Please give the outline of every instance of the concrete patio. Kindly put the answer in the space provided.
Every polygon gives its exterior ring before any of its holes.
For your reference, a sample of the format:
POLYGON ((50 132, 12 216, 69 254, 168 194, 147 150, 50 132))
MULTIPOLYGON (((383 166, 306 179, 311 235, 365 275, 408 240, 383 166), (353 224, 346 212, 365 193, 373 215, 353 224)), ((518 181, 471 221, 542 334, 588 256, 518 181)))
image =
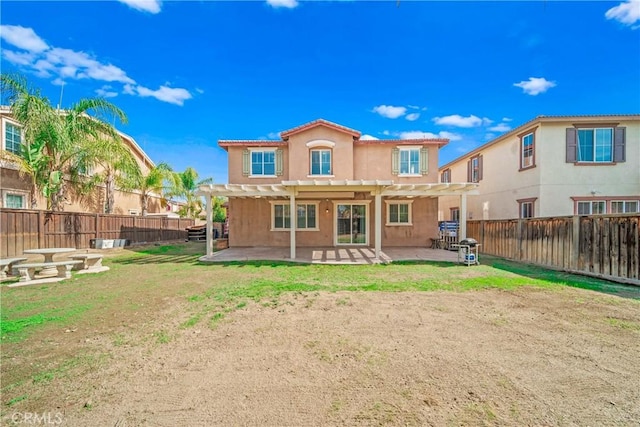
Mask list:
POLYGON ((204 256, 198 259, 203 262, 260 261, 264 260, 275 261, 284 261, 315 264, 366 264, 387 263, 395 261, 434 261, 457 262, 457 252, 440 249, 435 249, 415 247, 394 247, 384 248, 381 252, 380 260, 376 260, 374 250, 368 247, 324 248, 312 248, 300 247, 296 248, 296 260, 290 259, 290 252, 288 247, 235 247, 214 252, 211 257, 204 256))

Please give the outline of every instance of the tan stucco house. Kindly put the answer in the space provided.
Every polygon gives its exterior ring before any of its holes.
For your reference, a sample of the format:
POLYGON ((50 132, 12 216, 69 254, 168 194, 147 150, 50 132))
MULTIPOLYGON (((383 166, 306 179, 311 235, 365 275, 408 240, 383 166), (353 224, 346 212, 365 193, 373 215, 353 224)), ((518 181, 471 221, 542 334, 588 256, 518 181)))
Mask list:
MULTIPOLYGON (((290 248, 291 259, 296 259, 296 247, 372 247, 379 258, 382 246, 427 246, 430 238, 438 236, 438 197, 444 195, 456 196, 463 205, 467 193, 476 190, 477 183, 438 183, 438 149, 448 143, 447 139, 377 140, 362 139, 359 131, 320 119, 280 133, 279 140, 221 140, 217 143, 228 152, 228 184, 200 186, 201 194, 207 197, 207 207, 211 207, 211 196, 228 196, 229 247, 273 246, 290 248)), ((212 255, 212 232, 208 232, 207 257, 212 255)), ((211 215, 209 211, 208 224, 211 228, 211 215)))
MULTIPOLYGON (((30 208, 30 185, 28 177, 20 176, 17 166, 7 161, 0 161, 0 207, 18 209, 25 209, 30 208)), ((23 142, 22 133, 22 125, 14 119, 9 106, 0 106, 0 121, 1 149, 16 154, 20 153, 20 146, 23 142)), ((64 211, 79 212, 104 213, 105 195, 104 188, 99 187, 92 194, 81 196, 70 191, 64 207, 64 211)), ((140 193, 135 191, 122 191, 116 188, 114 214, 141 215, 140 193)), ((130 150, 144 175, 153 167, 154 163, 132 137, 118 131, 124 143, 130 150)), ((149 213, 165 213, 173 211, 173 205, 163 206, 160 195, 155 195, 150 198, 148 209, 149 213)), ((45 209, 46 201, 43 196, 38 195, 38 209, 45 209)), ((89 173, 100 173, 101 169, 97 168, 89 173)))
MULTIPOLYGON (((640 114, 628 115, 556 116, 540 116, 456 159, 440 168, 441 182, 463 180, 478 183, 478 194, 468 197, 466 219, 503 219, 640 212, 640 114)), ((444 197, 440 200, 439 215, 440 220, 457 220, 464 217, 457 198, 444 197)))

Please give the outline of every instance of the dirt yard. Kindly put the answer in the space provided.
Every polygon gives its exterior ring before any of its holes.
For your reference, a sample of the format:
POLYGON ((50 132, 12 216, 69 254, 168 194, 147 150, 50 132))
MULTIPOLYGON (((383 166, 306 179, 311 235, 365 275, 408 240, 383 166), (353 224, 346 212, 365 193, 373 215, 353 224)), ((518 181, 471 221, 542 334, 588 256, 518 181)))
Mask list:
MULTIPOLYGON (((570 288, 551 290, 524 288, 513 291, 495 290, 463 292, 401 293, 363 292, 313 293, 286 294, 273 304, 250 303, 226 315, 213 329, 203 324, 151 339, 148 334, 163 326, 163 318, 183 308, 168 304, 158 318, 150 317, 134 328, 121 319, 104 318, 104 324, 120 324, 118 338, 100 328, 63 331, 40 342, 58 351, 76 351, 79 346, 110 357, 83 364, 94 367, 52 382, 40 393, 37 412, 52 411, 62 414, 63 425, 130 426, 197 426, 220 425, 277 426, 335 425, 639 425, 640 419, 640 306, 636 301, 570 288)), ((5 406, 5 422, 13 415, 5 406)))

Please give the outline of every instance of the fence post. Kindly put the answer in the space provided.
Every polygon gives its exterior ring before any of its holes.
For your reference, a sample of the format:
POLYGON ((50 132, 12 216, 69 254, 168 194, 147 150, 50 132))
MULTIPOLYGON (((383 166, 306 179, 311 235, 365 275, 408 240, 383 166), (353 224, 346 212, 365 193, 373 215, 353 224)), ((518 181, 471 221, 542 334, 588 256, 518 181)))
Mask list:
POLYGON ((575 270, 579 270, 579 266, 580 242, 580 235, 579 231, 580 225, 579 216, 574 215, 572 219, 572 249, 570 262, 569 267, 575 270))
POLYGON ((522 237, 523 219, 518 219, 517 223, 516 234, 516 248, 515 259, 517 260, 521 260, 522 258, 522 237))
POLYGON ((139 241, 137 227, 137 223, 136 225, 137 220, 137 216, 134 216, 133 219, 133 238, 134 242, 131 243, 138 243, 139 241))

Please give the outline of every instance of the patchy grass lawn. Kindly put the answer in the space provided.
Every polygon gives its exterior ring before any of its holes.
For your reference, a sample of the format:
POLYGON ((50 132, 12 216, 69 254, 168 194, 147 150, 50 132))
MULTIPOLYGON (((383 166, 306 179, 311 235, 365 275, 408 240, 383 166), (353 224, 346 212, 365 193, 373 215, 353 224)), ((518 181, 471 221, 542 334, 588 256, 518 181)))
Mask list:
MULTIPOLYGON (((450 424, 555 424, 590 421, 588 408, 571 409, 571 395, 556 415, 543 415, 546 396, 531 394, 541 384, 524 382, 527 366, 509 368, 509 354, 535 365, 545 357, 531 359, 531 348, 549 352, 548 336, 572 349, 577 343, 565 341, 577 335, 592 342, 587 347, 574 350, 589 359, 597 350, 593 343, 602 342, 609 356, 631 361, 625 376, 638 371, 640 326, 640 289, 484 257, 482 265, 473 268, 445 263, 395 263, 388 265, 309 265, 268 262, 201 264, 197 261, 205 246, 192 243, 122 251, 104 261, 112 270, 101 274, 77 276, 59 283, 8 289, 2 285, 2 369, 2 415, 5 420, 17 411, 60 411, 69 420, 112 425, 121 419, 134 425, 161 413, 180 394, 188 395, 190 385, 172 377, 186 367, 210 374, 212 382, 200 390, 201 395, 224 386, 233 392, 208 397, 208 406, 221 408, 212 424, 305 424, 318 419, 320 424, 387 424, 420 425, 431 422, 450 424), (388 389, 378 380, 396 378, 411 378, 410 371, 438 365, 443 373, 455 365, 463 369, 465 365, 487 384, 476 384, 469 396, 468 384, 454 373, 441 377, 441 390, 437 393, 436 372, 403 385, 400 391, 388 389), (149 391, 158 380, 166 387, 166 401, 137 400, 127 414, 114 416, 115 394, 149 391), (283 397, 267 402, 258 394, 233 416, 222 409, 268 383, 277 384, 283 397), (483 343, 493 343, 494 350, 481 352, 489 365, 506 356, 503 374, 485 379, 479 368, 473 368, 483 343), (414 365, 416 355, 424 357, 432 350, 423 339, 427 332, 443 350, 458 352, 460 359, 448 360, 444 353, 430 353, 432 365, 414 365), (261 380, 260 384, 240 384, 231 375, 225 385, 218 383, 223 368, 237 380, 244 373, 261 380), (336 370, 354 375, 343 378, 342 388, 330 381, 336 370), (254 369, 240 361, 245 356, 258 358, 270 354, 272 359, 253 362, 254 369), (457 347, 489 332, 495 332, 466 350, 457 347), (307 398, 294 399, 302 388, 309 391, 307 398), (130 380, 141 381, 139 387, 123 387, 130 380), (320 408, 300 410, 314 400, 320 408), (272 351, 289 351, 289 361, 272 351), (278 379, 290 377, 289 388, 278 379), (514 350, 514 342, 530 348, 514 350), (387 323, 377 313, 390 315, 387 323), (310 357, 312 370, 305 372, 310 357), (280 372, 276 379, 267 371, 280 372)), ((616 401, 617 420, 623 425, 639 413, 616 401)), ((615 378, 626 398, 632 398, 622 380, 615 378)), ((563 367, 570 362, 563 350, 557 349, 563 367)), ((176 422, 190 425, 186 410, 176 422)), ((197 396, 188 405, 200 408, 197 396)), ((604 377, 593 381, 612 381, 604 377)))

